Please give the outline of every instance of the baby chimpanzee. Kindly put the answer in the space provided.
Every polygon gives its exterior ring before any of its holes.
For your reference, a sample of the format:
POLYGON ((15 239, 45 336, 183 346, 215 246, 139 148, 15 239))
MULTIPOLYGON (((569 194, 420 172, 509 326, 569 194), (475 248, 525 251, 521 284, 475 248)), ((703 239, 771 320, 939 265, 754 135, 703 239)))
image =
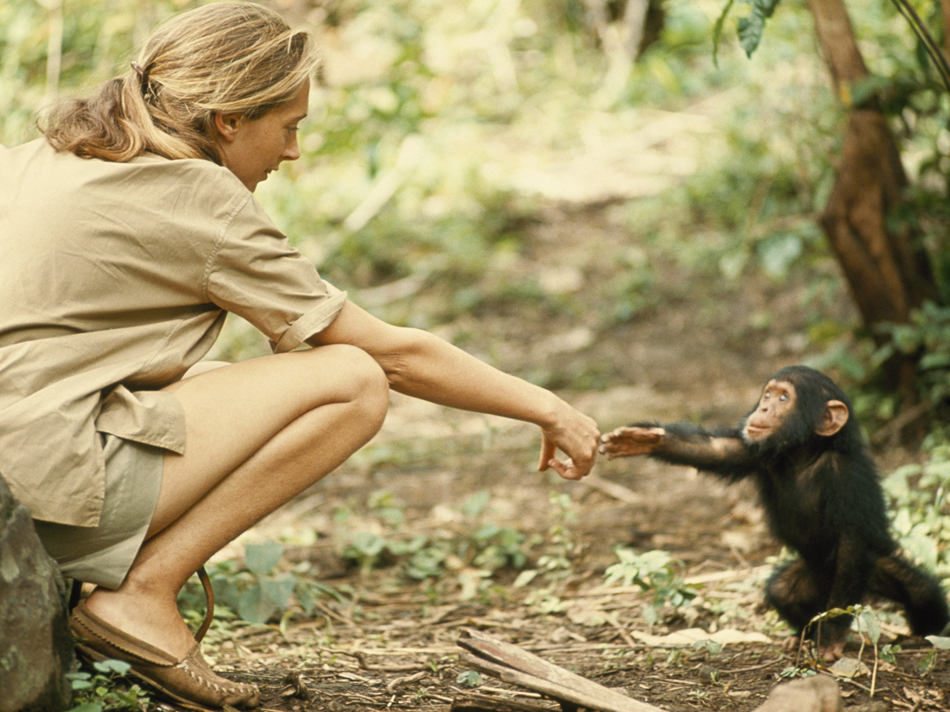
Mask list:
MULTIPOLYGON (((620 428, 602 436, 601 452, 612 458, 646 454, 670 463, 691 466, 734 482, 751 476, 756 482, 774 536, 798 552, 800 558, 774 572, 767 585, 766 600, 801 635, 812 618, 824 611, 861 603, 869 592, 903 604, 911 630, 918 635, 940 634, 950 619, 946 598, 937 580, 902 557, 889 531, 884 498, 872 457, 853 418, 848 398, 826 375, 801 365, 781 369, 766 383, 759 402, 737 427, 709 430, 681 423, 660 426, 641 424, 620 428)), ((839 615, 809 629, 823 659, 832 660, 842 656, 851 618, 839 615)))

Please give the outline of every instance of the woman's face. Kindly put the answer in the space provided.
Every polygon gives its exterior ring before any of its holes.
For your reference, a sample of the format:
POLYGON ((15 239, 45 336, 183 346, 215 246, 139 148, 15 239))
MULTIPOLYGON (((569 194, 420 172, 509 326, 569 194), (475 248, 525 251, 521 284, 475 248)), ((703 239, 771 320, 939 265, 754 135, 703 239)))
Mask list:
POLYGON ((249 120, 238 114, 216 114, 215 125, 218 131, 218 145, 223 164, 235 174, 247 188, 251 191, 285 160, 296 160, 300 155, 297 140, 297 125, 307 114, 309 95, 309 82, 306 82, 290 101, 253 120, 249 120))

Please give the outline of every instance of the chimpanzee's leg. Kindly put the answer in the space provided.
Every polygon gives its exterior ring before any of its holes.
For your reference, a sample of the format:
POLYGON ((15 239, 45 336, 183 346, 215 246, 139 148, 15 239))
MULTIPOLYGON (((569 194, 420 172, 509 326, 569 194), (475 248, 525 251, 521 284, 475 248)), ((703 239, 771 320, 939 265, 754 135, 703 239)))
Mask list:
POLYGON ((786 645, 786 650, 790 651, 800 643, 804 633, 808 628, 807 636, 817 643, 819 655, 826 660, 833 660, 841 657, 851 620, 851 616, 839 616, 819 623, 808 629, 810 621, 816 616, 826 610, 829 593, 827 584, 816 579, 803 560, 798 559, 776 571, 769 580, 766 589, 766 602, 775 609, 795 630, 795 634, 786 645))
POLYGON ((871 592, 904 605, 906 618, 914 635, 929 635, 940 634, 947 627, 950 617, 946 596, 936 578, 912 564, 897 553, 881 557, 876 561, 871 581, 871 592))
POLYGON ((823 598, 820 593, 817 583, 802 559, 796 560, 777 569, 767 583, 765 596, 767 604, 774 608, 793 628, 796 634, 801 634, 811 619, 822 611, 823 598))

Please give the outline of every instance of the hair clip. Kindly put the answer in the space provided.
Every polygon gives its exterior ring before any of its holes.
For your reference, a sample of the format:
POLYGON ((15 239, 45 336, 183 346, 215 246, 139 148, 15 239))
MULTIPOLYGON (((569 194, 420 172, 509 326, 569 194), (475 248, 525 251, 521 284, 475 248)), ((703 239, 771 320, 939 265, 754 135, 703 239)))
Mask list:
POLYGON ((131 61, 131 66, 138 76, 140 80, 145 80, 146 76, 146 73, 136 60, 131 61))

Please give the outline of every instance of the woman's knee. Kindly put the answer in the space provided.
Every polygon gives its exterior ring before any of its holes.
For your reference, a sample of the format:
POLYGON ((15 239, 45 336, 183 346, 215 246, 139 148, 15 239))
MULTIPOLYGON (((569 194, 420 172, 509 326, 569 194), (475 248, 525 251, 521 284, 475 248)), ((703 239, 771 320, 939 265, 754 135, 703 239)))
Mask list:
POLYGON ((377 414, 381 421, 388 408, 389 400, 389 384, 385 373, 378 363, 366 352, 357 347, 343 344, 334 344, 313 349, 312 352, 321 352, 320 361, 316 366, 323 374, 328 367, 334 372, 334 379, 342 390, 345 398, 365 409, 367 415, 377 414))

